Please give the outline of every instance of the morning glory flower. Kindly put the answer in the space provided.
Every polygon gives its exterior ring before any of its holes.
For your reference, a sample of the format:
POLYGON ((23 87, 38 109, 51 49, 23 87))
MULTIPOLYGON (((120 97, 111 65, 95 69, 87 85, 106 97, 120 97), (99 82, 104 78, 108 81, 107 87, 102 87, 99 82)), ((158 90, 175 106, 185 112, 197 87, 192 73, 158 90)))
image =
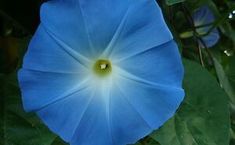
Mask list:
MULTIPOLYGON (((211 24, 215 21, 215 17, 213 13, 209 8, 208 6, 202 6, 195 11, 193 15, 194 23, 195 27, 199 27, 196 30, 199 35, 203 35, 207 34, 210 30, 213 24, 211 24), (201 25, 203 27, 200 27, 201 25)), ((212 47, 219 41, 220 36, 217 28, 214 28, 209 34, 205 36, 202 36, 202 41, 203 39, 204 44, 200 41, 199 42, 199 43, 202 48, 206 47, 204 46, 205 44, 207 48, 212 47)))
POLYGON ((184 92, 182 88, 183 69, 177 46, 173 39, 171 34, 165 23, 160 9, 155 0, 53 0, 43 4, 41 8, 41 23, 31 41, 27 52, 25 55, 23 65, 19 72, 19 81, 22 93, 24 110, 35 112, 50 129, 64 140, 72 145, 122 145, 134 143, 161 126, 171 117, 172 117, 182 101, 184 96, 184 92))

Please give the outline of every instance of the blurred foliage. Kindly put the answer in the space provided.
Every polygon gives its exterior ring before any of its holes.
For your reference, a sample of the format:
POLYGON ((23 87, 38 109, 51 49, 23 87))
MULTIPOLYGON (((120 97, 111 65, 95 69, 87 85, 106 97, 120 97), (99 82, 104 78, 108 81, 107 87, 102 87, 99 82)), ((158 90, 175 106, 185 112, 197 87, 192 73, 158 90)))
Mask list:
MULTIPOLYGON (((184 60, 185 72, 184 86, 186 93, 186 97, 183 103, 174 117, 158 130, 153 132, 152 134, 140 140, 136 145, 235 145, 235 10, 235 0, 157 0, 162 8, 166 20, 178 44, 184 60), (194 25, 192 15, 195 10, 203 5, 207 5, 213 12, 216 18, 214 22, 209 24, 212 28, 219 28, 220 39, 216 45, 210 48, 201 48, 198 44, 202 36, 198 35, 194 25), (181 37, 189 33, 188 37, 181 37)), ((65 145, 65 143, 47 129, 37 117, 33 114, 24 113, 16 77, 17 70, 20 66, 22 62, 22 58, 27 48, 28 42, 36 29, 39 22, 39 8, 43 0, 26 0, 22 1, 8 0, 0 0, 0 80, 1 84, 0 89, 0 145, 65 145)))

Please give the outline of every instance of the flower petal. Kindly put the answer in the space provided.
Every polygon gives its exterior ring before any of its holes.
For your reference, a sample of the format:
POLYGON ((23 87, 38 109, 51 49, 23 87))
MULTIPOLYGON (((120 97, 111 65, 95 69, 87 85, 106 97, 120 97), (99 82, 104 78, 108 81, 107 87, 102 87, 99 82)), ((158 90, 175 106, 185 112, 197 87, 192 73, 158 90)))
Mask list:
POLYGON ((94 82, 91 79, 89 82, 90 85, 88 87, 74 93, 62 100, 52 103, 41 109, 37 113, 47 125, 50 129, 58 134, 66 141, 71 143, 71 145, 112 145, 112 140, 111 133, 110 133, 107 113, 108 111, 107 104, 108 106, 108 97, 105 92, 110 90, 107 87, 107 83, 105 82, 106 86, 98 82, 94 82))
POLYGON ((66 98, 49 105, 39 110, 37 113, 46 125, 54 132, 61 136, 65 141, 69 142, 72 138, 76 129, 80 122, 83 117, 83 116, 90 104, 93 96, 92 92, 90 92, 88 88, 85 88, 70 95, 66 98))
MULTIPOLYGON (((112 96, 110 98, 110 112, 109 110, 110 126, 112 131, 113 141, 115 145, 121 145, 132 144, 136 142, 148 134, 152 131, 151 127, 144 117, 139 112, 137 108, 130 102, 129 101, 126 95, 126 94, 127 93, 120 89, 118 85, 115 85, 115 91, 112 92, 112 96)), ((141 105, 137 107, 143 107, 143 104, 141 104, 141 105)), ((134 94, 132 95, 136 95, 138 94, 134 94)))
POLYGON ((209 24, 214 22, 215 18, 214 14, 212 12, 209 8, 208 6, 203 6, 199 8, 193 13, 193 17, 195 25, 196 26, 204 25, 209 24))
POLYGON ((110 50, 116 49, 120 53, 124 51, 134 52, 137 50, 147 49, 161 44, 172 39, 172 37, 164 21, 161 11, 156 2, 147 0, 140 1, 128 0, 78 0, 76 1, 71 0, 67 1, 50 1, 44 4, 41 9, 41 19, 42 23, 49 31, 54 32, 56 37, 63 38, 64 42, 83 55, 88 56, 93 52, 93 56, 98 53, 102 53, 104 49, 108 49, 108 54, 110 50), (145 41, 141 41, 144 36, 145 41))
POLYGON ((135 143, 138 139, 143 137, 147 135, 153 131, 153 130, 157 129, 171 117, 173 116, 182 101, 184 97, 184 93, 183 89, 178 88, 173 88, 161 86, 157 86, 143 83, 123 77, 124 78, 119 78, 120 84, 117 83, 116 93, 119 89, 122 93, 116 94, 111 97, 111 100, 113 100, 110 105, 111 111, 112 124, 113 136, 117 136, 119 143, 116 143, 121 145, 125 143, 135 143), (139 129, 134 129, 137 125, 139 129), (123 103, 125 100, 126 104, 123 103), (128 106, 128 108, 123 106, 128 106), (132 109, 129 107, 132 106, 132 109), (136 114, 140 114, 137 116, 136 114), (141 121, 140 116, 142 119, 141 121), (128 120, 125 119, 128 118, 128 120))
MULTIPOLYGON (((199 8, 193 13, 194 24, 196 27, 201 26, 203 26, 204 27, 197 28, 196 30, 198 34, 203 35, 207 34, 210 30, 212 26, 212 24, 215 20, 215 17, 213 13, 209 8, 208 6, 203 6, 199 8), (209 25, 207 24, 211 24, 211 26, 204 26, 202 25, 209 25)), ((213 46, 219 41, 220 37, 219 32, 217 28, 214 28, 209 34, 205 36, 202 36, 203 43, 199 41, 200 46, 203 48, 206 47, 204 46, 205 44, 207 48, 208 47, 212 47, 213 46)))
POLYGON ((167 87, 161 87, 152 85, 148 85, 144 84, 125 78, 118 78, 119 82, 114 87, 115 89, 110 97, 110 118, 112 134, 114 138, 115 144, 119 145, 132 144, 136 142, 141 138, 149 134, 154 130, 158 128, 173 115, 183 99, 184 93, 183 89, 179 89, 167 87))
POLYGON ((155 1, 142 0, 144 1, 132 1, 133 3, 128 9, 124 18, 127 19, 125 22, 121 23, 121 28, 117 29, 115 34, 107 48, 106 47, 105 54, 111 55, 110 58, 114 59, 118 59, 144 51, 151 48, 162 44, 172 39, 172 35, 166 25, 160 8, 155 1))
POLYGON ((199 41, 200 46, 203 48, 205 47, 204 45, 206 45, 207 48, 208 46, 208 48, 212 47, 219 41, 220 37, 218 29, 214 29, 206 36, 202 37, 202 39, 204 43, 204 44, 201 44, 203 43, 199 41))
POLYGON ((39 26, 39 27, 36 33, 32 39, 29 46, 28 50, 24 57, 24 60, 23 67, 28 69, 37 70, 41 71, 66 73, 69 72, 78 72, 83 69, 85 69, 83 65, 75 58, 73 57, 71 53, 65 51, 63 46, 59 45, 45 30, 42 26, 39 26))
POLYGON ((27 111, 35 111, 40 109, 46 106, 59 100, 63 99, 68 96, 75 92, 80 90, 86 87, 85 82, 84 83, 87 73, 88 72, 82 70, 78 73, 59 73, 43 72, 31 70, 23 69, 21 69, 18 74, 18 77, 20 85, 23 98, 24 109, 27 111))
POLYGON ((115 65, 119 67, 129 73, 140 78, 144 79, 144 80, 173 87, 181 87, 181 81, 183 77, 183 68, 177 46, 173 40, 157 47, 155 47, 146 51, 131 56, 131 55, 124 59, 117 62, 115 65))
POLYGON ((54 33, 54 35, 64 41, 64 42, 82 55, 89 56, 91 52, 91 47, 88 35, 87 36, 87 31, 83 18, 78 0, 55 0, 53 1, 49 1, 45 3, 42 3, 40 17, 41 15, 41 24, 49 31, 54 33))
POLYGON ((80 5, 81 11, 87 28, 88 36, 90 39, 94 50, 95 49, 95 54, 99 54, 106 48, 108 44, 111 40, 115 33, 117 33, 118 27, 122 27, 122 21, 126 21, 126 17, 125 16, 127 12, 130 5, 134 5, 133 1, 127 0, 77 0, 80 5))
POLYGON ((87 109, 79 123, 72 139, 70 143, 72 145, 114 145, 112 142, 112 137, 110 131, 109 124, 107 118, 107 111, 106 103, 101 97, 103 98, 100 94, 96 92, 87 109))

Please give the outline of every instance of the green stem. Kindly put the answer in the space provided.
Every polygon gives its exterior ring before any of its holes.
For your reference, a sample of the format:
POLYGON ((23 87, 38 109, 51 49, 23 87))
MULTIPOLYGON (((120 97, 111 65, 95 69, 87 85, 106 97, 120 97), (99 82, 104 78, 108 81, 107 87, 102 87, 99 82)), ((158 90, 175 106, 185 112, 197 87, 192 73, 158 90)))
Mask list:
POLYGON ((10 16, 0 9, 0 16, 1 16, 6 19, 10 21, 14 24, 20 29, 21 29, 30 34, 30 31, 27 29, 17 21, 10 16))

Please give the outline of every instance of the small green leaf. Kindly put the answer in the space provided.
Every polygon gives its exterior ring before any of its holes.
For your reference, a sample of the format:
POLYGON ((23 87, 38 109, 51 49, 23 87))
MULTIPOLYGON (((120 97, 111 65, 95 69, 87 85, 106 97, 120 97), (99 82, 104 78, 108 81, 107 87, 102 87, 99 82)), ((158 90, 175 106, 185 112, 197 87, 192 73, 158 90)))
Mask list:
POLYGON ((166 0, 167 5, 173 5, 177 3, 184 2, 186 0, 166 0))
POLYGON ((184 86, 186 93, 186 97, 179 110, 174 117, 167 122, 164 126, 154 133, 151 136, 155 139, 162 145, 229 145, 230 116, 229 115, 228 98, 225 92, 221 88, 215 78, 206 70, 199 65, 191 61, 185 60, 184 62, 186 74, 185 75, 184 86))

